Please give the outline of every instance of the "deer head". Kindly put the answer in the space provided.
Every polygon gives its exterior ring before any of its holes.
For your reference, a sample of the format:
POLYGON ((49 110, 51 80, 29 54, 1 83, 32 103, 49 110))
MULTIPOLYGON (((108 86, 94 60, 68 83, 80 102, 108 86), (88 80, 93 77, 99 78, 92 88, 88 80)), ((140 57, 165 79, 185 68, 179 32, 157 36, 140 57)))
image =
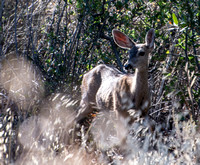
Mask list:
POLYGON ((133 68, 140 68, 147 69, 148 65, 148 54, 153 50, 154 46, 154 39, 155 35, 154 33, 154 29, 150 29, 146 35, 145 40, 145 44, 137 44, 133 41, 127 36, 123 33, 118 30, 113 30, 112 32, 115 43, 120 47, 124 49, 128 49, 129 51, 129 60, 126 62, 125 67, 126 70, 133 68))

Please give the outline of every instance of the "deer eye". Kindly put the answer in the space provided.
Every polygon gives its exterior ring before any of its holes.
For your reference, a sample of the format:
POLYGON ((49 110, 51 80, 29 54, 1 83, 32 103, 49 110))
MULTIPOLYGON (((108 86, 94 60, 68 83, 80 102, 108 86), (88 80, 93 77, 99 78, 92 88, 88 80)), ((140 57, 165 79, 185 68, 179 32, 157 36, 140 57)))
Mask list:
POLYGON ((139 56, 144 56, 145 54, 145 52, 139 52, 139 56))

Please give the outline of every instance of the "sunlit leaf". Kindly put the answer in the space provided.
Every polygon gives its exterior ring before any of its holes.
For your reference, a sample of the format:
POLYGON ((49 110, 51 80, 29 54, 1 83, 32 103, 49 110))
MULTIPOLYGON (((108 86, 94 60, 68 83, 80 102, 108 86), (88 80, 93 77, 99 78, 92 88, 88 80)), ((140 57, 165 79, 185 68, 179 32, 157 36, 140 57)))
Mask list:
POLYGON ((178 20, 175 14, 173 13, 172 12, 172 16, 174 24, 178 26, 178 20))
POLYGON ((168 49, 166 52, 166 54, 169 54, 170 53, 168 49))
POLYGON ((188 56, 189 60, 193 60, 194 58, 194 56, 190 56, 192 55, 188 56))

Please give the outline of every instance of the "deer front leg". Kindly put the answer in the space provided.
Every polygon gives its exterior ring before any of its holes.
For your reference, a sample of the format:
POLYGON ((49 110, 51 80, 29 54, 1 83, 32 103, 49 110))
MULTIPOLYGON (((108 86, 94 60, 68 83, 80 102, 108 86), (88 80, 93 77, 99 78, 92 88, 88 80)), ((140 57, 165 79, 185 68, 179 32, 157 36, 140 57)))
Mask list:
POLYGON ((119 117, 118 108, 119 108, 118 104, 118 100, 117 96, 118 98, 117 93, 115 90, 113 93, 113 109, 116 115, 116 119, 120 118, 119 117))

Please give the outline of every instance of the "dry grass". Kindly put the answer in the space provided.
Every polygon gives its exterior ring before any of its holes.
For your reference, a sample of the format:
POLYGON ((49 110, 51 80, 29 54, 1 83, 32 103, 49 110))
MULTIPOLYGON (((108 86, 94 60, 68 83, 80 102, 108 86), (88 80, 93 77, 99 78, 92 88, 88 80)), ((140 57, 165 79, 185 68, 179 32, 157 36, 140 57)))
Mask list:
POLYGON ((77 104, 77 100, 72 100, 69 95, 58 93, 45 98, 43 96, 43 83, 40 76, 33 66, 26 62, 23 58, 17 59, 11 58, 4 62, 1 68, 1 108, 2 110, 0 124, 0 162, 3 164, 14 164, 19 165, 34 164, 67 164, 74 165, 79 164, 83 165, 94 164, 123 164, 127 165, 138 164, 166 165, 181 164, 196 164, 200 163, 200 140, 197 124, 191 119, 187 121, 181 121, 177 115, 173 115, 173 128, 170 132, 164 133, 160 124, 153 122, 152 119, 139 119, 131 126, 128 125, 128 120, 123 119, 117 120, 113 114, 108 112, 98 114, 96 118, 90 123, 88 129, 84 125, 77 129, 74 128, 77 104), (149 131, 149 124, 155 124, 155 132, 149 131))

